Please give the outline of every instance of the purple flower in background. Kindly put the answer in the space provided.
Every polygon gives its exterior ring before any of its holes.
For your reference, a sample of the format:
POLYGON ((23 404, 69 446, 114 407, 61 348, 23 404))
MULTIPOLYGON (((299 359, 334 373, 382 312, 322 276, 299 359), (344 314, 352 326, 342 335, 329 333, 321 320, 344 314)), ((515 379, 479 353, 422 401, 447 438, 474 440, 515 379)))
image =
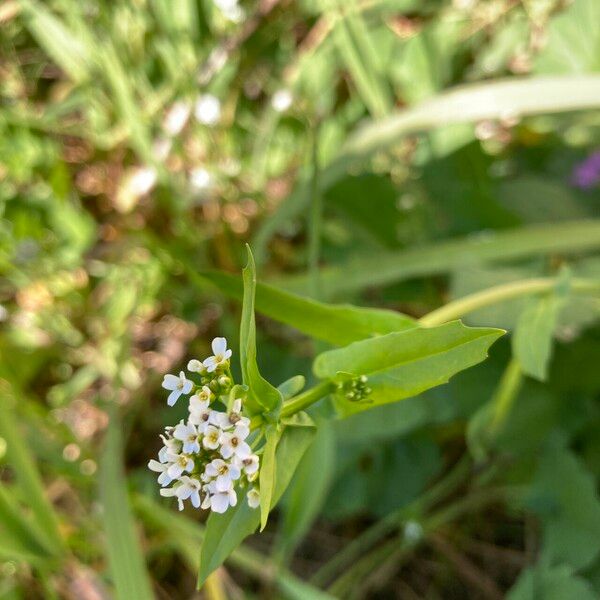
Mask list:
POLYGON ((584 190, 588 190, 596 186, 600 181, 600 151, 598 151, 593 153, 575 167, 571 178, 572 184, 576 187, 584 190))

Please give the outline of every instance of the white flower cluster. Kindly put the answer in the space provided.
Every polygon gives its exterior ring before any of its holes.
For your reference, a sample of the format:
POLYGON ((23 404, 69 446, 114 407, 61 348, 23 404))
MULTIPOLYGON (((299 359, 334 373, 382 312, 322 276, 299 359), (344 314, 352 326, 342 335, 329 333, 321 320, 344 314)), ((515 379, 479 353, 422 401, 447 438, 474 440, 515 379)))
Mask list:
POLYGON ((192 394, 189 400, 189 413, 187 422, 182 421, 174 427, 167 427, 162 438, 164 444, 158 455, 158 460, 151 460, 148 465, 149 469, 159 473, 158 482, 162 487, 161 496, 176 496, 181 511, 185 500, 189 499, 195 508, 209 509, 220 514, 238 503, 235 487, 250 488, 247 494, 247 502, 253 509, 259 506, 259 491, 251 485, 259 476, 259 457, 254 453, 246 440, 250 434, 250 420, 242 414, 242 400, 238 398, 231 400, 228 410, 218 409, 228 400, 232 385, 229 363, 231 353, 224 338, 215 338, 212 343, 213 355, 202 362, 195 359, 188 363, 187 370, 200 376, 199 385, 187 378, 182 370, 178 376, 169 374, 164 376, 162 387, 170 391, 167 402, 172 407, 182 395, 192 394))

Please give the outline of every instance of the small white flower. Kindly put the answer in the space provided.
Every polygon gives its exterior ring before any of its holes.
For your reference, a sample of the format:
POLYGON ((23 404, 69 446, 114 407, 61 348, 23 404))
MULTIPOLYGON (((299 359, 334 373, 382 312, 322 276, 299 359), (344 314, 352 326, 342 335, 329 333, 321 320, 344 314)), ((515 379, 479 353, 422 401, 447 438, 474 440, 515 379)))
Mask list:
POLYGON ((170 466, 168 463, 162 463, 155 460, 150 460, 148 464, 149 469, 160 474, 157 481, 161 486, 165 486, 170 484, 172 480, 168 475, 167 471, 170 466))
POLYGON ((247 492, 247 498, 248 504, 251 508, 255 508, 259 507, 260 503, 260 494, 258 488, 253 488, 247 492))
POLYGON ((164 389, 171 390, 171 394, 169 394, 167 402, 169 406, 173 406, 181 395, 190 393, 193 386, 193 382, 187 379, 183 371, 181 371, 179 377, 171 374, 166 374, 163 379, 162 386, 164 389))
POLYGON ((212 450, 216 450, 219 446, 221 434, 221 430, 211 425, 206 428, 202 442, 204 448, 212 450))
POLYGON ((181 453, 181 442, 172 438, 170 432, 172 428, 168 428, 168 438, 163 435, 160 436, 163 442, 164 446, 160 450, 158 456, 160 462, 163 463, 168 462, 168 454, 177 455, 181 453))
POLYGON ((229 506, 235 506, 237 503, 237 496, 232 486, 228 490, 222 491, 218 491, 216 482, 212 482, 208 484, 207 488, 210 495, 210 506, 212 511, 219 513, 223 513, 227 510, 229 506))
POLYGON ((199 373, 203 373, 205 370, 205 368, 202 362, 196 359, 193 359, 188 362, 187 369, 191 372, 199 373))
POLYGON ((132 210, 137 203, 139 199, 147 194, 155 187, 158 177, 157 171, 153 167, 139 166, 128 168, 119 184, 114 200, 116 209, 121 212, 126 213, 132 210))
POLYGON ((192 423, 184 424, 182 420, 175 428, 174 433, 174 438, 180 440, 183 444, 182 451, 187 454, 194 454, 200 452, 199 434, 194 424, 192 423))
POLYGON ((236 399, 229 413, 221 413, 222 416, 219 424, 222 429, 226 430, 239 427, 238 434, 245 439, 249 435, 250 419, 241 415, 242 406, 242 399, 236 399), (248 433, 244 433, 246 429, 248 433))
POLYGON ((219 413, 210 409, 208 401, 200 401, 193 397, 190 401, 189 412, 190 410, 189 422, 196 425, 199 433, 206 434, 207 430, 210 425, 219 425, 219 420, 215 417, 223 413, 219 413))
POLYGON ((181 485, 177 487, 176 494, 180 503, 178 508, 182 511, 183 501, 189 498, 192 504, 195 508, 199 508, 201 504, 200 494, 201 486, 201 482, 193 477, 184 476, 179 479, 181 485))
POLYGON ((191 111, 190 102, 182 101, 181 100, 174 103, 169 109, 165 116, 163 123, 163 128, 169 135, 174 136, 178 135, 184 128, 189 118, 191 111))
POLYGON ((221 459, 214 459, 205 467, 205 474, 210 478, 215 479, 216 489, 217 491, 222 492, 228 491, 233 485, 233 481, 238 480, 241 474, 240 468, 235 464, 231 463, 231 464, 221 459))
POLYGON ((276 91, 272 98, 271 103, 274 110, 278 112, 284 112, 289 109, 292 103, 293 99, 292 93, 287 89, 281 89, 276 91))
POLYGON ((236 459, 236 463, 242 468, 246 475, 251 476, 258 472, 259 466, 259 458, 256 454, 252 454, 244 459, 236 459))
POLYGON ((221 114, 221 105, 219 99, 210 94, 206 94, 199 97, 195 105, 194 113, 197 120, 204 125, 213 126, 219 122, 221 114))
POLYGON ((194 462, 192 458, 182 454, 178 455, 168 455, 169 462, 171 463, 167 471, 168 476, 172 479, 178 479, 182 475, 184 471, 191 472, 194 467, 194 462))
POLYGON ((243 460, 252 454, 250 446, 244 441, 244 438, 239 435, 237 429, 232 432, 223 432, 220 437, 221 448, 220 451, 223 458, 228 459, 235 455, 238 459, 243 460))
POLYGON ((209 373, 214 371, 221 365, 225 363, 231 357, 232 353, 231 349, 227 349, 227 339, 222 337, 218 337, 213 339, 211 346, 214 353, 214 355, 209 357, 204 361, 204 365, 209 373))

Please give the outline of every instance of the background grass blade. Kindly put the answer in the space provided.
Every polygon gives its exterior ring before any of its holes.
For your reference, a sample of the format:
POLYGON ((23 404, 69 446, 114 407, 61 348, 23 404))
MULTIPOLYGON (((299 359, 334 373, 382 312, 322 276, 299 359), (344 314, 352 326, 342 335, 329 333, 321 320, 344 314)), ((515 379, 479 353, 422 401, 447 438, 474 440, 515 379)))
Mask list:
MULTIPOLYGON (((513 117, 590 109, 600 107, 600 75, 565 75, 567 76, 519 78, 467 85, 448 91, 413 107, 398 111, 386 119, 363 126, 350 137, 337 158, 324 169, 320 179, 323 192, 341 178, 353 163, 365 160, 376 152, 388 148, 406 136, 456 123, 475 122, 486 119, 501 119, 509 115, 513 117)), ((306 207, 310 199, 310 181, 300 183, 294 192, 262 226, 255 235, 253 246, 257 262, 263 260, 268 241, 282 226, 306 207)))
MULTIPOLYGON (((444 241, 408 250, 371 256, 362 256, 341 266, 323 267, 319 273, 323 296, 331 298, 337 294, 359 290, 370 286, 383 285, 409 278, 447 273, 462 267, 475 265, 486 262, 518 260, 541 254, 558 253, 572 254, 600 248, 600 220, 587 220, 550 224, 532 225, 515 229, 489 233, 481 237, 473 237, 444 241)), ((274 280, 275 284, 291 292, 302 293, 308 286, 308 277, 304 275, 274 280)))
POLYGON ((17 400, 15 388, 8 388, 5 381, 0 380, 0 435, 6 442, 7 453, 6 459, 16 475, 16 480, 22 496, 31 510, 36 521, 45 538, 45 546, 51 549, 51 554, 60 555, 64 549, 64 543, 59 530, 58 519, 53 506, 47 498, 41 478, 23 432, 18 425, 15 413, 15 408, 17 400))
POLYGON ((130 600, 134 598, 141 600, 150 600, 154 598, 145 565, 144 556, 140 547, 130 507, 122 461, 123 452, 120 422, 113 413, 107 434, 106 446, 102 457, 100 475, 100 498, 102 503, 106 540, 106 547, 110 573, 115 589, 115 597, 119 600, 130 600))

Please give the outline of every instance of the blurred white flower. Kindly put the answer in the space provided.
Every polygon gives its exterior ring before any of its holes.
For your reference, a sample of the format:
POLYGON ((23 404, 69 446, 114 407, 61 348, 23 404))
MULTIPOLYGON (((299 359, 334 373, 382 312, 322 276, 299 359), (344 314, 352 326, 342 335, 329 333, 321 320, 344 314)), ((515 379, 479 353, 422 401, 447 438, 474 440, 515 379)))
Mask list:
POLYGON ((193 189, 197 191, 205 191, 211 188, 213 182, 213 178, 210 172, 204 168, 198 167, 191 170, 189 178, 190 184, 193 189))
POLYGON ((183 371, 181 371, 179 377, 169 374, 164 375, 162 386, 163 388, 171 391, 171 394, 169 394, 167 402, 169 406, 173 406, 181 395, 190 393, 193 386, 193 382, 187 379, 183 371))
POLYGON ((216 7, 220 10, 224 17, 235 23, 239 23, 245 18, 245 13, 242 7, 238 4, 238 0, 213 0, 216 7))
POLYGON ((0 322, 5 321, 8 317, 8 310, 2 305, 0 305, 0 322))
POLYGON ((115 198, 115 207, 121 212, 129 212, 137 203, 140 198, 150 192, 156 184, 157 180, 157 173, 155 169, 151 167, 134 167, 127 170, 120 182, 115 198))
POLYGON ((159 138, 154 141, 152 149, 153 155, 158 161, 164 161, 168 156, 172 148, 172 140, 165 138, 159 138))
POLYGON ((183 130, 189 119, 191 112, 191 103, 181 100, 175 102, 168 110, 163 121, 163 128, 168 135, 172 136, 176 136, 183 130))
POLYGON ((255 454, 253 454, 239 461, 240 466, 242 467, 244 472, 248 475, 253 475, 258 471, 259 467, 259 457, 255 454))
POLYGON ((182 510, 183 506, 183 501, 189 498, 192 504, 195 508, 199 508, 201 504, 200 494, 201 486, 201 482, 195 478, 187 476, 184 476, 179 479, 181 485, 178 486, 176 492, 179 502, 179 509, 182 510))
POLYGON ((253 488, 247 492, 247 498, 248 504, 251 508, 255 508, 259 507, 260 503, 260 494, 258 488, 253 488))
POLYGON ((213 372, 220 366, 226 363, 232 354, 231 350, 227 348, 227 339, 222 337, 218 337, 213 339, 211 346, 214 353, 214 355, 207 358, 203 363, 209 373, 213 372))
POLYGON ((291 105, 293 100, 293 96, 290 90, 286 89, 281 89, 275 92, 271 100, 271 104, 274 110, 278 112, 284 112, 289 109, 291 105))
POLYGON ((219 122, 221 114, 221 104, 218 98, 210 94, 206 94, 199 97, 195 104, 194 113, 197 120, 201 123, 208 126, 214 126, 219 122))

